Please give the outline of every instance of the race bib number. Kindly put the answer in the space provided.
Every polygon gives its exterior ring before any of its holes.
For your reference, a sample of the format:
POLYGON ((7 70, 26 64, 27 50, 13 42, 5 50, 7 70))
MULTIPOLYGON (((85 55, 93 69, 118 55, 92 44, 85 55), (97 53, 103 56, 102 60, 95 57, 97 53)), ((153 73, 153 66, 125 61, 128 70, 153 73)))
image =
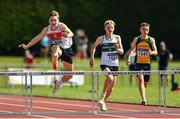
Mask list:
POLYGON ((118 54, 116 53, 108 53, 107 55, 110 61, 114 61, 118 59, 118 54))
POLYGON ((60 39, 56 39, 58 40, 53 40, 52 39, 51 44, 56 45, 61 44, 63 41, 60 39))
POLYGON ((149 54, 149 53, 148 49, 138 49, 138 53, 137 51, 138 56, 148 56, 149 54))

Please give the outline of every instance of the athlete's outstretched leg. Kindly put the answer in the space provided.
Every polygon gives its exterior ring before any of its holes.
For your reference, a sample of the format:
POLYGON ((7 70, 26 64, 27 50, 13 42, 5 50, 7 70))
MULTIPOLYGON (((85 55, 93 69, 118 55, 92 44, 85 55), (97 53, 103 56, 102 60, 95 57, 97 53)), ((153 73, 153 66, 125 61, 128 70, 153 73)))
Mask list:
MULTIPOLYGON (((62 52, 59 46, 57 45, 53 45, 51 48, 52 52, 52 56, 51 54, 52 60, 52 65, 54 70, 57 70, 58 68, 58 59, 62 54, 62 52)), ((57 86, 57 77, 55 74, 53 79, 54 81, 53 95, 55 93, 55 89, 56 91, 58 87, 57 86)))
MULTIPOLYGON (((56 88, 57 89, 53 90, 53 94, 57 92, 56 91, 60 88, 62 84, 72 78, 72 75, 63 75, 62 79, 57 81, 56 88)), ((66 62, 64 61, 63 60, 63 65, 66 71, 73 71, 74 69, 74 65, 66 62)))
MULTIPOLYGON (((106 79, 104 83, 104 86, 103 91, 101 96, 101 100, 105 101, 104 100, 107 94, 107 92, 111 86, 112 83, 114 79, 113 75, 106 75, 106 79)), ((110 69, 108 68, 106 68, 102 71, 110 71, 110 69)))
POLYGON ((108 100, 107 99, 111 94, 115 85, 117 77, 118 76, 112 76, 114 77, 111 83, 111 84, 108 89, 105 97, 104 100, 108 100))
MULTIPOLYGON (((66 71, 74 71, 74 65, 66 62, 64 61, 63 60, 63 65, 66 71)), ((62 77, 62 81, 65 82, 72 78, 74 76, 72 75, 65 75, 62 77)))
MULTIPOLYGON (((109 87, 111 90, 111 86, 112 84, 114 79, 113 75, 106 75, 106 79, 104 85, 103 91, 100 98, 99 104, 102 111, 106 111, 107 110, 105 102, 105 98, 109 95, 110 95, 110 90, 108 93, 109 87)), ((110 71, 110 69, 109 68, 105 68, 104 71, 110 71)))

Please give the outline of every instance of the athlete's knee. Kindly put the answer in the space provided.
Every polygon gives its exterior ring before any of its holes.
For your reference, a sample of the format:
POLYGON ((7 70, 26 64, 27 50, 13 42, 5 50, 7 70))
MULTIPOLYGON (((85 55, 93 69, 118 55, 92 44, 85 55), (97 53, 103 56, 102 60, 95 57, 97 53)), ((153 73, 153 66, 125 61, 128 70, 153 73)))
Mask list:
POLYGON ((149 81, 145 81, 144 84, 145 88, 147 88, 148 82, 149 81))
POLYGON ((113 79, 109 77, 105 79, 107 80, 107 81, 112 84, 113 83, 113 79))
POLYGON ((58 55, 53 54, 52 59, 53 63, 55 61, 58 61, 58 55))
POLYGON ((107 79, 111 80, 112 83, 114 81, 114 79, 113 75, 107 75, 107 77, 106 75, 107 79))
POLYGON ((67 79, 71 79, 73 76, 74 75, 66 75, 67 79))
POLYGON ((74 76, 71 75, 64 75, 62 79, 63 82, 65 82, 69 80, 74 76))
POLYGON ((53 57, 54 56, 58 56, 58 57, 62 55, 62 51, 58 45, 53 45, 51 48, 53 57))

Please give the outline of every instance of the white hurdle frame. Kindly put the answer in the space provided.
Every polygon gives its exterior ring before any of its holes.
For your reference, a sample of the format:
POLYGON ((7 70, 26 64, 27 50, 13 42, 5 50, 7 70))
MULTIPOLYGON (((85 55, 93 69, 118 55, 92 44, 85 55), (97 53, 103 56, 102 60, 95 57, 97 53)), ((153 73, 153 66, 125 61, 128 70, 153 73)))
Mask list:
MULTIPOLYGON (((4 112, 0 113, 0 115, 7 114, 23 114, 27 115, 40 114, 90 114, 105 113, 103 114, 112 113, 119 113, 117 114, 126 113, 165 113, 169 111, 166 108, 166 80, 163 80, 164 86, 164 103, 163 105, 164 107, 162 111, 161 106, 161 98, 160 94, 161 94, 160 86, 159 87, 159 108, 161 109, 154 111, 139 111, 134 112, 112 111, 107 111, 105 112, 99 111, 97 107, 96 106, 98 106, 99 98, 99 75, 140 75, 140 74, 145 75, 150 75, 154 74, 161 75, 171 75, 180 74, 180 70, 152 70, 150 71, 114 71, 110 72, 106 71, 107 72, 97 71, 57 71, 41 72, 43 71, 36 72, 30 71, 32 72, 18 72, 20 71, 12 72, 0 72, 0 76, 25 76, 25 112, 18 112, 10 113, 4 112), (32 107, 33 100, 32 97, 32 87, 33 83, 32 80, 32 76, 39 76, 41 75, 91 75, 92 77, 92 111, 80 112, 33 112, 32 107), (30 76, 30 103, 28 106, 28 99, 29 101, 27 82, 27 76, 30 76), (95 105, 95 76, 96 78, 96 94, 97 92, 96 98, 96 102, 97 104, 95 105)), ((160 85, 160 82, 159 84, 160 85)))

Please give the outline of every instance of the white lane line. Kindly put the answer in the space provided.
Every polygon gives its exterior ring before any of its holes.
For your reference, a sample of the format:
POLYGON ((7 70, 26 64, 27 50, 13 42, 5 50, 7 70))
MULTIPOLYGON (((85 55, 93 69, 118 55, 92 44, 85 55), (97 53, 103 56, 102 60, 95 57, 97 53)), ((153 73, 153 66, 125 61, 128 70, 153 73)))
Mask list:
MULTIPOLYGON (((42 103, 47 104, 51 104, 58 105, 56 104, 67 106, 71 106, 82 107, 91 108, 91 106, 79 104, 72 104, 68 103, 70 104, 64 103, 55 102, 41 101, 33 101, 33 103, 39 103, 37 104, 42 103)), ((111 110, 124 111, 132 111, 137 112, 141 110, 138 110, 126 109, 122 109, 109 107, 108 109, 111 110)), ((1 99, 10 100, 14 100, 10 98, 0 98, 1 99)), ((15 99, 17 101, 23 101, 25 100, 19 99, 15 99)), ((66 110, 69 111, 71 110, 66 110)))
MULTIPOLYGON (((72 112, 76 112, 78 111, 71 110, 57 109, 51 108, 41 107, 37 106, 33 106, 33 108, 41 109, 46 110, 60 111, 67 111, 72 112)), ((15 104, 1 103, 0 104, 3 105, 13 106, 20 107, 26 107, 23 105, 15 104)))
POLYGON ((114 115, 106 114, 96 114, 98 115, 107 116, 116 118, 120 118, 131 119, 136 119, 136 118, 125 116, 114 115))
MULTIPOLYGON (((57 104, 66 106, 70 106, 85 107, 90 108, 91 106, 79 104, 72 104, 68 103, 70 104, 64 103, 55 102, 41 101, 35 101, 34 99, 33 103, 39 103, 52 104, 57 105, 57 104)), ((41 110, 41 108, 49 110, 60 111, 71 111, 69 110, 64 110, 49 108, 47 108, 43 107, 45 108, 41 107, 33 106, 33 108, 40 108, 41 110)), ((109 109, 117 110, 121 111, 119 110, 124 111, 142 111, 140 110, 126 109, 112 108, 111 106, 109 109)), ((23 99, 19 99, 5 98, 0 97, 0 99, 6 100, 19 101, 23 101, 24 103, 24 100, 23 99)), ((128 118, 132 118, 134 117, 130 117, 128 118)), ((174 115, 176 115, 175 113, 174 115)))
POLYGON ((174 113, 166 113, 164 114, 173 115, 180 116, 180 114, 174 113))
POLYGON ((37 115, 29 115, 31 116, 44 118, 52 119, 56 119, 57 118, 47 116, 37 115))
MULTIPOLYGON (((127 117, 127 116, 110 115, 110 114, 96 114, 101 116, 116 117, 116 118, 131 118, 131 117, 127 117)), ((61 109, 45 108, 44 107, 37 107, 37 106, 35 106, 33 108, 38 108, 38 109, 48 109, 48 110, 53 110, 53 111, 62 111, 61 109)), ((0 105, 16 106, 15 107, 24 107, 24 105, 17 105, 17 104, 7 104, 7 103, 0 103, 0 105)), ((41 116, 41 115, 30 115, 30 116, 35 116, 35 117, 42 117, 42 118, 52 118, 52 117, 48 117, 48 116, 41 116)), ((10 112, 8 111, 8 113, 13 113, 13 112, 10 112)), ((73 111, 76 112, 76 111, 73 111)), ((64 110, 63 110, 64 111, 64 110)), ((69 110, 68 110, 69 111, 69 110)))
MULTIPOLYGON (((71 106, 84 107, 90 108, 91 106, 79 104, 72 104, 68 103, 70 104, 64 103, 55 102, 41 101, 35 101, 34 99, 33 103, 39 103, 37 104, 42 103, 47 104, 51 104, 58 105, 56 104, 67 106, 71 106)), ((124 109, 112 108, 108 108, 111 109, 121 111, 139 111, 141 110, 136 110, 124 109)), ((0 99, 11 100, 15 100, 11 98, 0 98, 0 99)), ((22 99, 15 99, 17 101, 25 101, 22 99)), ((132 118, 134 117, 125 116, 124 117, 128 118, 132 118)), ((60 110, 54 109, 51 110, 59 111, 60 110)), ((111 114, 105 114, 106 116, 111 114)), ((115 113, 114 116, 116 116, 115 113)), ((34 105, 33 108, 35 107, 34 105)), ((69 111, 71 110, 66 110, 69 111)))
MULTIPOLYGON (((87 105, 77 104, 63 103, 56 102, 42 101, 37 101, 33 100, 33 103, 40 103, 51 104, 58 105, 56 104, 67 106, 71 106, 84 107, 91 108, 91 106, 87 105)), ((137 111, 137 112, 142 110, 125 109, 121 109, 112 107, 109 107, 110 110, 122 110, 127 111, 125 110, 130 111, 137 111)), ((0 99, 8 100, 12 100, 15 101, 13 100, 20 101, 25 101, 22 99, 17 99, 5 98, 1 98, 0 96, 0 99)))
MULTIPOLYGON (((51 118, 51 119, 56 119, 52 117, 49 117, 49 116, 42 116, 42 115, 29 115, 34 117, 41 117, 41 118, 51 118)), ((1 113, 9 113, 12 114, 13 112, 10 111, 0 110, 1 113)), ((1 115, 0 116, 1 116, 1 115)), ((1 118, 1 117, 0 118, 1 118)))
MULTIPOLYGON (((69 104, 71 103, 68 104, 64 103, 54 102, 40 101, 34 101, 32 102, 38 103, 53 104, 58 105, 56 104, 67 106, 73 106, 82 107, 86 107, 90 108, 91 106, 84 105, 80 104, 69 104)), ((45 109, 49 110, 60 111, 71 111, 69 110, 63 110, 59 109, 47 108, 43 107, 33 106, 33 108, 45 109)), ((19 99, 5 98, 0 97, 0 99, 6 100, 19 101, 23 101, 25 100, 19 99)), ((139 111, 141 110, 136 110, 122 109, 114 108, 110 108, 109 109, 121 110, 125 110, 129 111, 127 110, 132 111, 139 111)), ((180 114, 165 113, 165 114, 170 115, 174 115, 179 116, 180 114)), ((107 116, 109 116, 107 115, 112 116, 109 114, 103 114, 107 116)), ((125 117, 128 118, 134 118, 132 117, 125 117)), ((116 117, 116 115, 113 115, 113 117, 116 117)), ((24 107, 24 105, 21 106, 24 107)), ((119 117, 118 114, 117 117, 119 117)))
POLYGON ((13 112, 2 110, 0 110, 0 112, 7 113, 11 113, 13 112))

